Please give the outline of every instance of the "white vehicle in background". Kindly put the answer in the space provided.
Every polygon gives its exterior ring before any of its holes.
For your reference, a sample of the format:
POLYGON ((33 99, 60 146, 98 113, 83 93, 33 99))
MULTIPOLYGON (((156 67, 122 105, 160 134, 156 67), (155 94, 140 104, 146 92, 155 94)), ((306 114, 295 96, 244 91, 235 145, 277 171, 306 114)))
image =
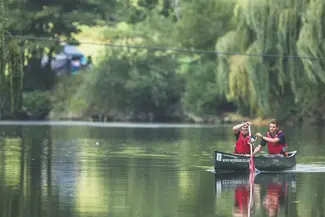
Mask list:
MULTIPOLYGON (((77 46, 73 45, 63 44, 62 45, 63 48, 61 52, 55 54, 51 62, 51 69, 55 71, 56 75, 59 76, 66 74, 75 74, 79 72, 81 70, 87 67, 91 64, 91 57, 86 57, 82 52, 78 50, 77 46)), ((43 67, 47 64, 48 60, 48 56, 44 55, 41 61, 42 68, 43 67)))

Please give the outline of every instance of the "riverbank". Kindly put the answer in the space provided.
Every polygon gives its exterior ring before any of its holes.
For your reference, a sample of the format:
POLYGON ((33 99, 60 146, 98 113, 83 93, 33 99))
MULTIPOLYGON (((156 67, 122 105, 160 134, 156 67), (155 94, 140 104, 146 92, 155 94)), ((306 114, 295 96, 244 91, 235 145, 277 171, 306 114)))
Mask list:
POLYGON ((77 114, 72 113, 62 114, 57 114, 51 113, 47 119, 47 120, 54 121, 60 120, 69 121, 73 121, 73 120, 77 121, 100 122, 123 122, 146 123, 164 123, 187 124, 235 124, 240 123, 244 121, 250 121, 253 125, 260 126, 268 125, 270 119, 264 119, 259 117, 255 118, 246 117, 236 113, 225 113, 219 116, 215 115, 211 115, 204 117, 200 117, 193 114, 187 113, 180 115, 167 118, 163 120, 155 121, 147 117, 150 115, 142 115, 136 116, 127 115, 129 116, 119 114, 113 116, 109 116, 101 114, 98 114, 87 117, 83 117, 77 114))
MULTIPOLYGON (((72 123, 74 122, 79 123, 81 122, 85 124, 89 123, 89 125, 102 123, 107 124, 121 124, 125 123, 138 124, 169 124, 192 125, 233 125, 241 123, 245 121, 251 122, 253 126, 267 126, 272 118, 266 118, 256 117, 252 118, 243 116, 239 114, 230 112, 224 114, 221 116, 211 116, 207 118, 203 118, 191 115, 192 116, 182 119, 176 119, 160 121, 152 121, 137 119, 131 119, 130 116, 116 116, 115 118, 103 116, 81 117, 73 113, 69 113, 65 115, 55 116, 45 116, 41 118, 36 118, 25 116, 18 118, 12 119, 8 117, 6 118, 2 118, 0 122, 5 123, 11 123, 23 122, 27 123, 38 122, 67 122, 72 123)), ((312 118, 305 117, 304 121, 303 119, 296 120, 298 119, 279 120, 281 123, 281 125, 293 126, 306 124, 316 126, 324 125, 324 123, 317 122, 312 118)))

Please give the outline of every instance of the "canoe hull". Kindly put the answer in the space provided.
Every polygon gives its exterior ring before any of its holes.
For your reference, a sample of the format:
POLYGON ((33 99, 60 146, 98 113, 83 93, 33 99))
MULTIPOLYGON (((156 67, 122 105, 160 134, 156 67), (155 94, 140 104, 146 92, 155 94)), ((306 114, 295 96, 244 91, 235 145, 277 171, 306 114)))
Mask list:
MULTIPOLYGON (((246 156, 231 154, 218 151, 214 151, 214 167, 216 172, 221 172, 225 173, 230 172, 249 172, 249 163, 250 157, 246 156)), ((262 156, 254 157, 254 162, 255 168, 261 171, 281 171, 294 169, 296 165, 296 151, 292 151, 294 152, 289 152, 289 157, 268 157, 262 156)))

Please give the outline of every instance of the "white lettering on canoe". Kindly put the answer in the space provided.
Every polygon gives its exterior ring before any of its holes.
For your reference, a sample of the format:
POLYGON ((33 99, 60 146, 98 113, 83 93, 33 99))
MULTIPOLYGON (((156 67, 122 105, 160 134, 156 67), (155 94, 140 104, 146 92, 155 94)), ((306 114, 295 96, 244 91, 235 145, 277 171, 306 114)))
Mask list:
POLYGON ((249 162, 249 159, 233 158, 235 159, 222 159, 222 162, 249 162))
POLYGON ((247 184, 248 182, 248 180, 222 180, 221 183, 223 184, 230 185, 235 184, 233 185, 240 184, 247 184))

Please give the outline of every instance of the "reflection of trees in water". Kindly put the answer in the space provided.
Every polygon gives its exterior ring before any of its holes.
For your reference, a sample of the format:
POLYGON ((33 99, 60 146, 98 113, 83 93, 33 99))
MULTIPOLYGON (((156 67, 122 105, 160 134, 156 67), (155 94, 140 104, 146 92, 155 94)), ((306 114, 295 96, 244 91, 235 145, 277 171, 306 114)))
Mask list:
POLYGON ((20 205, 24 195, 24 191, 23 186, 21 183, 21 175, 24 171, 24 166, 23 155, 21 157, 21 154, 24 148, 22 141, 20 138, 21 128, 17 128, 17 133, 7 135, 7 131, 2 131, 2 135, 0 139, 0 151, 1 155, 0 168, 0 194, 2 199, 0 201, 0 216, 22 216, 22 210, 13 206, 16 204, 20 205))
POLYGON ((38 217, 43 216, 45 211, 48 216, 52 216, 60 208, 54 205, 58 201, 57 194, 53 193, 52 182, 52 140, 49 133, 50 127, 43 127, 45 126, 35 127, 11 126, 10 128, 2 127, 3 136, 0 142, 2 149, 0 166, 1 170, 0 177, 0 193, 2 198, 6 198, 6 200, 1 200, 0 205, 0 210, 1 216, 20 216, 29 217, 27 216, 38 217), (52 214, 53 208, 56 209, 52 214))
POLYGON ((324 185, 325 179, 324 173, 301 173, 298 177, 299 183, 304 183, 299 187, 299 191, 297 193, 297 203, 301 203, 298 207, 299 214, 302 216, 307 216, 320 217, 325 216, 324 203, 325 205, 325 194, 324 196, 325 189, 324 185), (306 202, 308 203, 303 203, 306 202))
POLYGON ((52 147, 51 175, 52 183, 51 182, 52 187, 56 189, 61 204, 71 205, 71 204, 75 197, 76 191, 75 187, 76 181, 76 177, 80 175, 80 162, 78 162, 78 153, 80 153, 80 143, 78 140, 74 140, 62 139, 55 136, 51 139, 53 144, 52 147))

